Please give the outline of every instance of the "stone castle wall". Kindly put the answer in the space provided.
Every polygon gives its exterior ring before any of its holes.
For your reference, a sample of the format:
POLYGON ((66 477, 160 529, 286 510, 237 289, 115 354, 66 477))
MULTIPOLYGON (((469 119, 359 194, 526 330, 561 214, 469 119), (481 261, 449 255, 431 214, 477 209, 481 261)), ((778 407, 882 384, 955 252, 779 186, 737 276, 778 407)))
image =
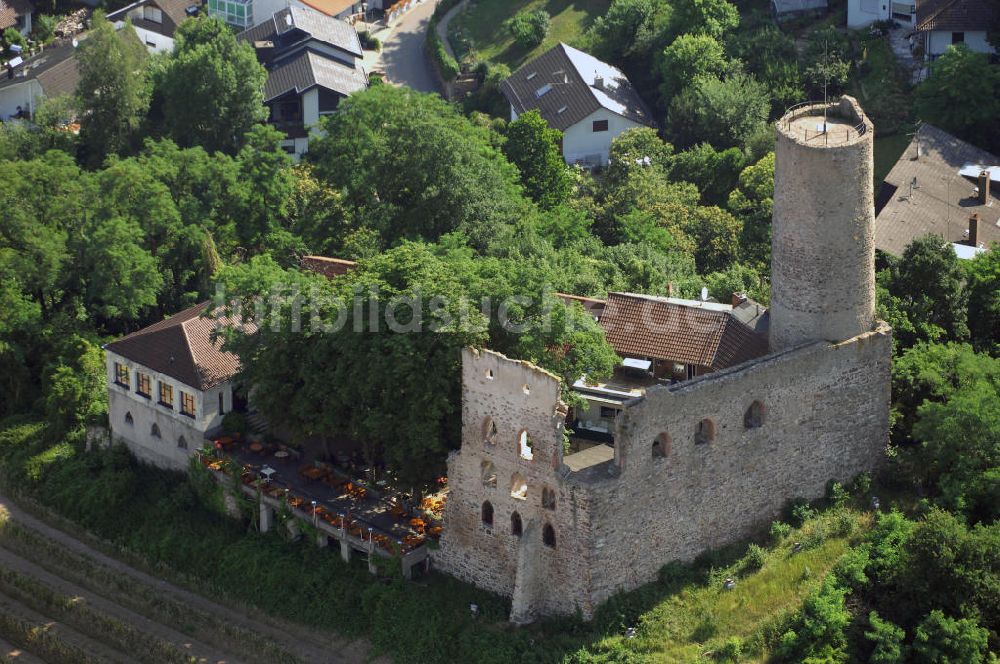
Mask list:
POLYGON ((590 512, 595 534, 591 604, 595 605, 617 592, 653 580, 662 565, 674 559, 690 560, 701 552, 743 538, 778 515, 784 504, 795 498, 821 498, 828 480, 848 481, 861 472, 873 470, 883 458, 889 431, 891 332, 883 327, 839 344, 818 342, 674 386, 651 389, 643 400, 622 412, 616 443, 621 457, 620 477, 593 486, 590 512), (695 443, 695 428, 702 419, 710 419, 716 432, 709 443, 695 443), (747 428, 746 413, 755 400, 762 406, 760 426, 747 428), (660 434, 667 434, 669 452, 662 458, 652 456, 652 443, 660 434))
POLYGON ((830 478, 844 482, 879 465, 888 439, 891 333, 886 326, 839 344, 816 342, 670 387, 655 388, 625 409, 618 422, 615 459, 573 474, 562 460, 563 414, 556 378, 528 364, 487 351, 465 351, 463 358, 463 447, 449 458, 450 492, 441 549, 433 555, 438 568, 478 586, 512 598, 512 620, 523 623, 541 615, 580 613, 589 618, 604 599, 652 580, 667 561, 693 559, 700 551, 746 537, 755 527, 770 521, 791 498, 820 498, 830 478), (535 456, 530 463, 520 458, 515 437, 524 426, 535 435, 535 456), (512 474, 521 473, 529 483, 526 501, 510 497, 512 474), (715 437, 708 443, 695 443, 695 428, 702 419, 711 419, 715 437), (744 415, 754 400, 763 405, 760 426, 746 429, 744 415), (484 422, 488 416, 498 424, 497 443, 484 443, 484 422), (483 486, 483 463, 496 467, 497 487, 483 486), (517 509, 525 528, 520 536, 511 534, 510 513, 517 509), (489 500, 494 510, 492 529, 482 524, 482 503, 489 500), (554 529, 556 547, 545 546, 541 531, 547 523, 554 529), (555 491, 554 510, 542 505, 542 488, 555 491), (666 450, 662 458, 652 456, 652 442, 659 436, 666 450))
POLYGON ((440 549, 434 553, 435 566, 449 574, 505 596, 518 598, 512 620, 527 621, 537 614, 572 612, 573 602, 587 595, 588 581, 577 574, 588 570, 590 532, 587 496, 560 481, 566 409, 560 401, 560 383, 558 378, 527 363, 509 360, 496 352, 463 350, 463 445, 449 457, 448 470, 450 488, 440 549), (532 460, 521 458, 518 435, 526 430, 532 439, 532 460), (513 476, 520 475, 528 485, 524 500, 511 496, 513 476), (552 525, 557 546, 551 547, 542 543, 545 524, 552 525), (489 502, 493 508, 493 527, 483 524, 482 503, 489 502), (522 535, 512 533, 511 514, 515 512, 521 517, 522 535), (552 508, 543 506, 543 490, 553 491, 552 508), (486 442, 489 420, 496 424, 495 440, 486 442), (494 487, 486 482, 489 472, 496 475, 494 487))

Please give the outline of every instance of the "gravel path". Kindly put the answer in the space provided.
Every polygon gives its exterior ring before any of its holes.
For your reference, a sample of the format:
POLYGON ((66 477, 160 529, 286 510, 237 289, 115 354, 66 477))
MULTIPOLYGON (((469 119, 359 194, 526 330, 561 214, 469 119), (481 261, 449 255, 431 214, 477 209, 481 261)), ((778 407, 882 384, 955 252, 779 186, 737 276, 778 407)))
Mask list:
MULTIPOLYGON (((269 639, 290 654, 304 662, 322 664, 345 664, 371 661, 366 644, 359 642, 349 643, 329 633, 293 624, 264 615, 260 612, 221 604, 134 568, 97 550, 73 536, 49 525, 21 509, 0 494, 0 511, 6 510, 14 521, 74 552, 129 578, 134 583, 144 585, 170 600, 183 603, 201 612, 212 614, 232 625, 269 639)), ((76 592, 71 592, 72 584, 46 572, 36 570, 28 574, 54 584, 53 589, 64 594, 78 594, 92 599, 95 608, 105 610, 106 605, 98 606, 95 594, 76 588, 76 592)), ((179 632, 139 616, 137 627, 144 630, 148 627, 161 638, 175 643, 179 632)), ((196 644, 188 637, 181 636, 189 643, 214 661, 221 654, 215 648, 202 644, 196 644)), ((0 557, 0 566, 13 566, 15 557, 4 551, 4 556, 0 557)), ((118 606, 116 615, 124 615, 129 610, 118 606)), ((34 563, 23 561, 16 563, 25 569, 34 563)), ((228 657, 225 661, 236 662, 236 658, 228 657)))
POLYGON ((454 51, 448 37, 448 28, 451 21, 455 16, 466 8, 469 0, 463 0, 447 12, 441 19, 436 27, 438 35, 442 41, 446 50, 451 57, 457 59, 454 51))

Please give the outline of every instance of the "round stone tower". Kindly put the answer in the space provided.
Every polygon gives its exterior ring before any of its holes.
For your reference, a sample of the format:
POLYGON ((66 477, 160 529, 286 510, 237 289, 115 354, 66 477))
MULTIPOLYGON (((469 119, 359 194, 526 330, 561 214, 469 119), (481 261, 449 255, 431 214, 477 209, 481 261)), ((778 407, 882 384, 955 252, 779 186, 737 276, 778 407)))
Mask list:
POLYGON ((769 331, 771 351, 778 351, 806 342, 820 340, 841 341, 871 330, 875 323, 873 126, 854 98, 844 96, 838 102, 802 105, 789 110, 777 123, 772 240, 772 284, 769 331))

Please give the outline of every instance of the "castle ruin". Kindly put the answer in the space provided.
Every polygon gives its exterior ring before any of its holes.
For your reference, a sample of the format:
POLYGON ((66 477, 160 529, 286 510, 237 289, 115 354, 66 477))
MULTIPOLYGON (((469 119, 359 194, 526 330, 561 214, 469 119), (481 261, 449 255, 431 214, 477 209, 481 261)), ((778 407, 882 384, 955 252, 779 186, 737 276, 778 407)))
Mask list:
MULTIPOLYGON (((873 127, 855 100, 846 97, 832 104, 810 104, 793 109, 776 123, 776 162, 772 254, 772 300, 769 312, 746 312, 746 301, 728 305, 637 296, 655 315, 634 318, 643 323, 662 321, 662 335, 701 336, 712 352, 678 362, 637 346, 624 365, 648 372, 640 387, 611 384, 601 391, 578 382, 578 392, 611 418, 613 444, 594 444, 563 452, 569 408, 560 400, 560 379, 536 367, 489 351, 463 351, 463 443, 448 459, 450 492, 440 550, 433 553, 434 563, 443 571, 512 599, 511 621, 524 624, 544 615, 580 614, 589 619, 602 600, 655 579, 663 565, 745 537, 776 516, 791 498, 819 498, 831 478, 842 482, 877 467, 883 457, 889 429, 891 331, 874 313, 873 127)), ((650 346, 658 337, 645 329, 645 337, 628 336, 650 346)))

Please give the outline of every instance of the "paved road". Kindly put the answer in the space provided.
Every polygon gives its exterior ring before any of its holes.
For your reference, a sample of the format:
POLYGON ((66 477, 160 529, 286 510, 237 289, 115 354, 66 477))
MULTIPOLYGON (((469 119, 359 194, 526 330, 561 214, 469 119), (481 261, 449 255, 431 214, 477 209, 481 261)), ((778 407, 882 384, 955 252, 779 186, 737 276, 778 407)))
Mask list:
POLYGON ((396 85, 404 85, 420 91, 442 93, 425 55, 424 46, 429 21, 436 5, 435 0, 427 0, 403 16, 393 28, 391 33, 385 40, 376 66, 384 71, 390 82, 396 85))

